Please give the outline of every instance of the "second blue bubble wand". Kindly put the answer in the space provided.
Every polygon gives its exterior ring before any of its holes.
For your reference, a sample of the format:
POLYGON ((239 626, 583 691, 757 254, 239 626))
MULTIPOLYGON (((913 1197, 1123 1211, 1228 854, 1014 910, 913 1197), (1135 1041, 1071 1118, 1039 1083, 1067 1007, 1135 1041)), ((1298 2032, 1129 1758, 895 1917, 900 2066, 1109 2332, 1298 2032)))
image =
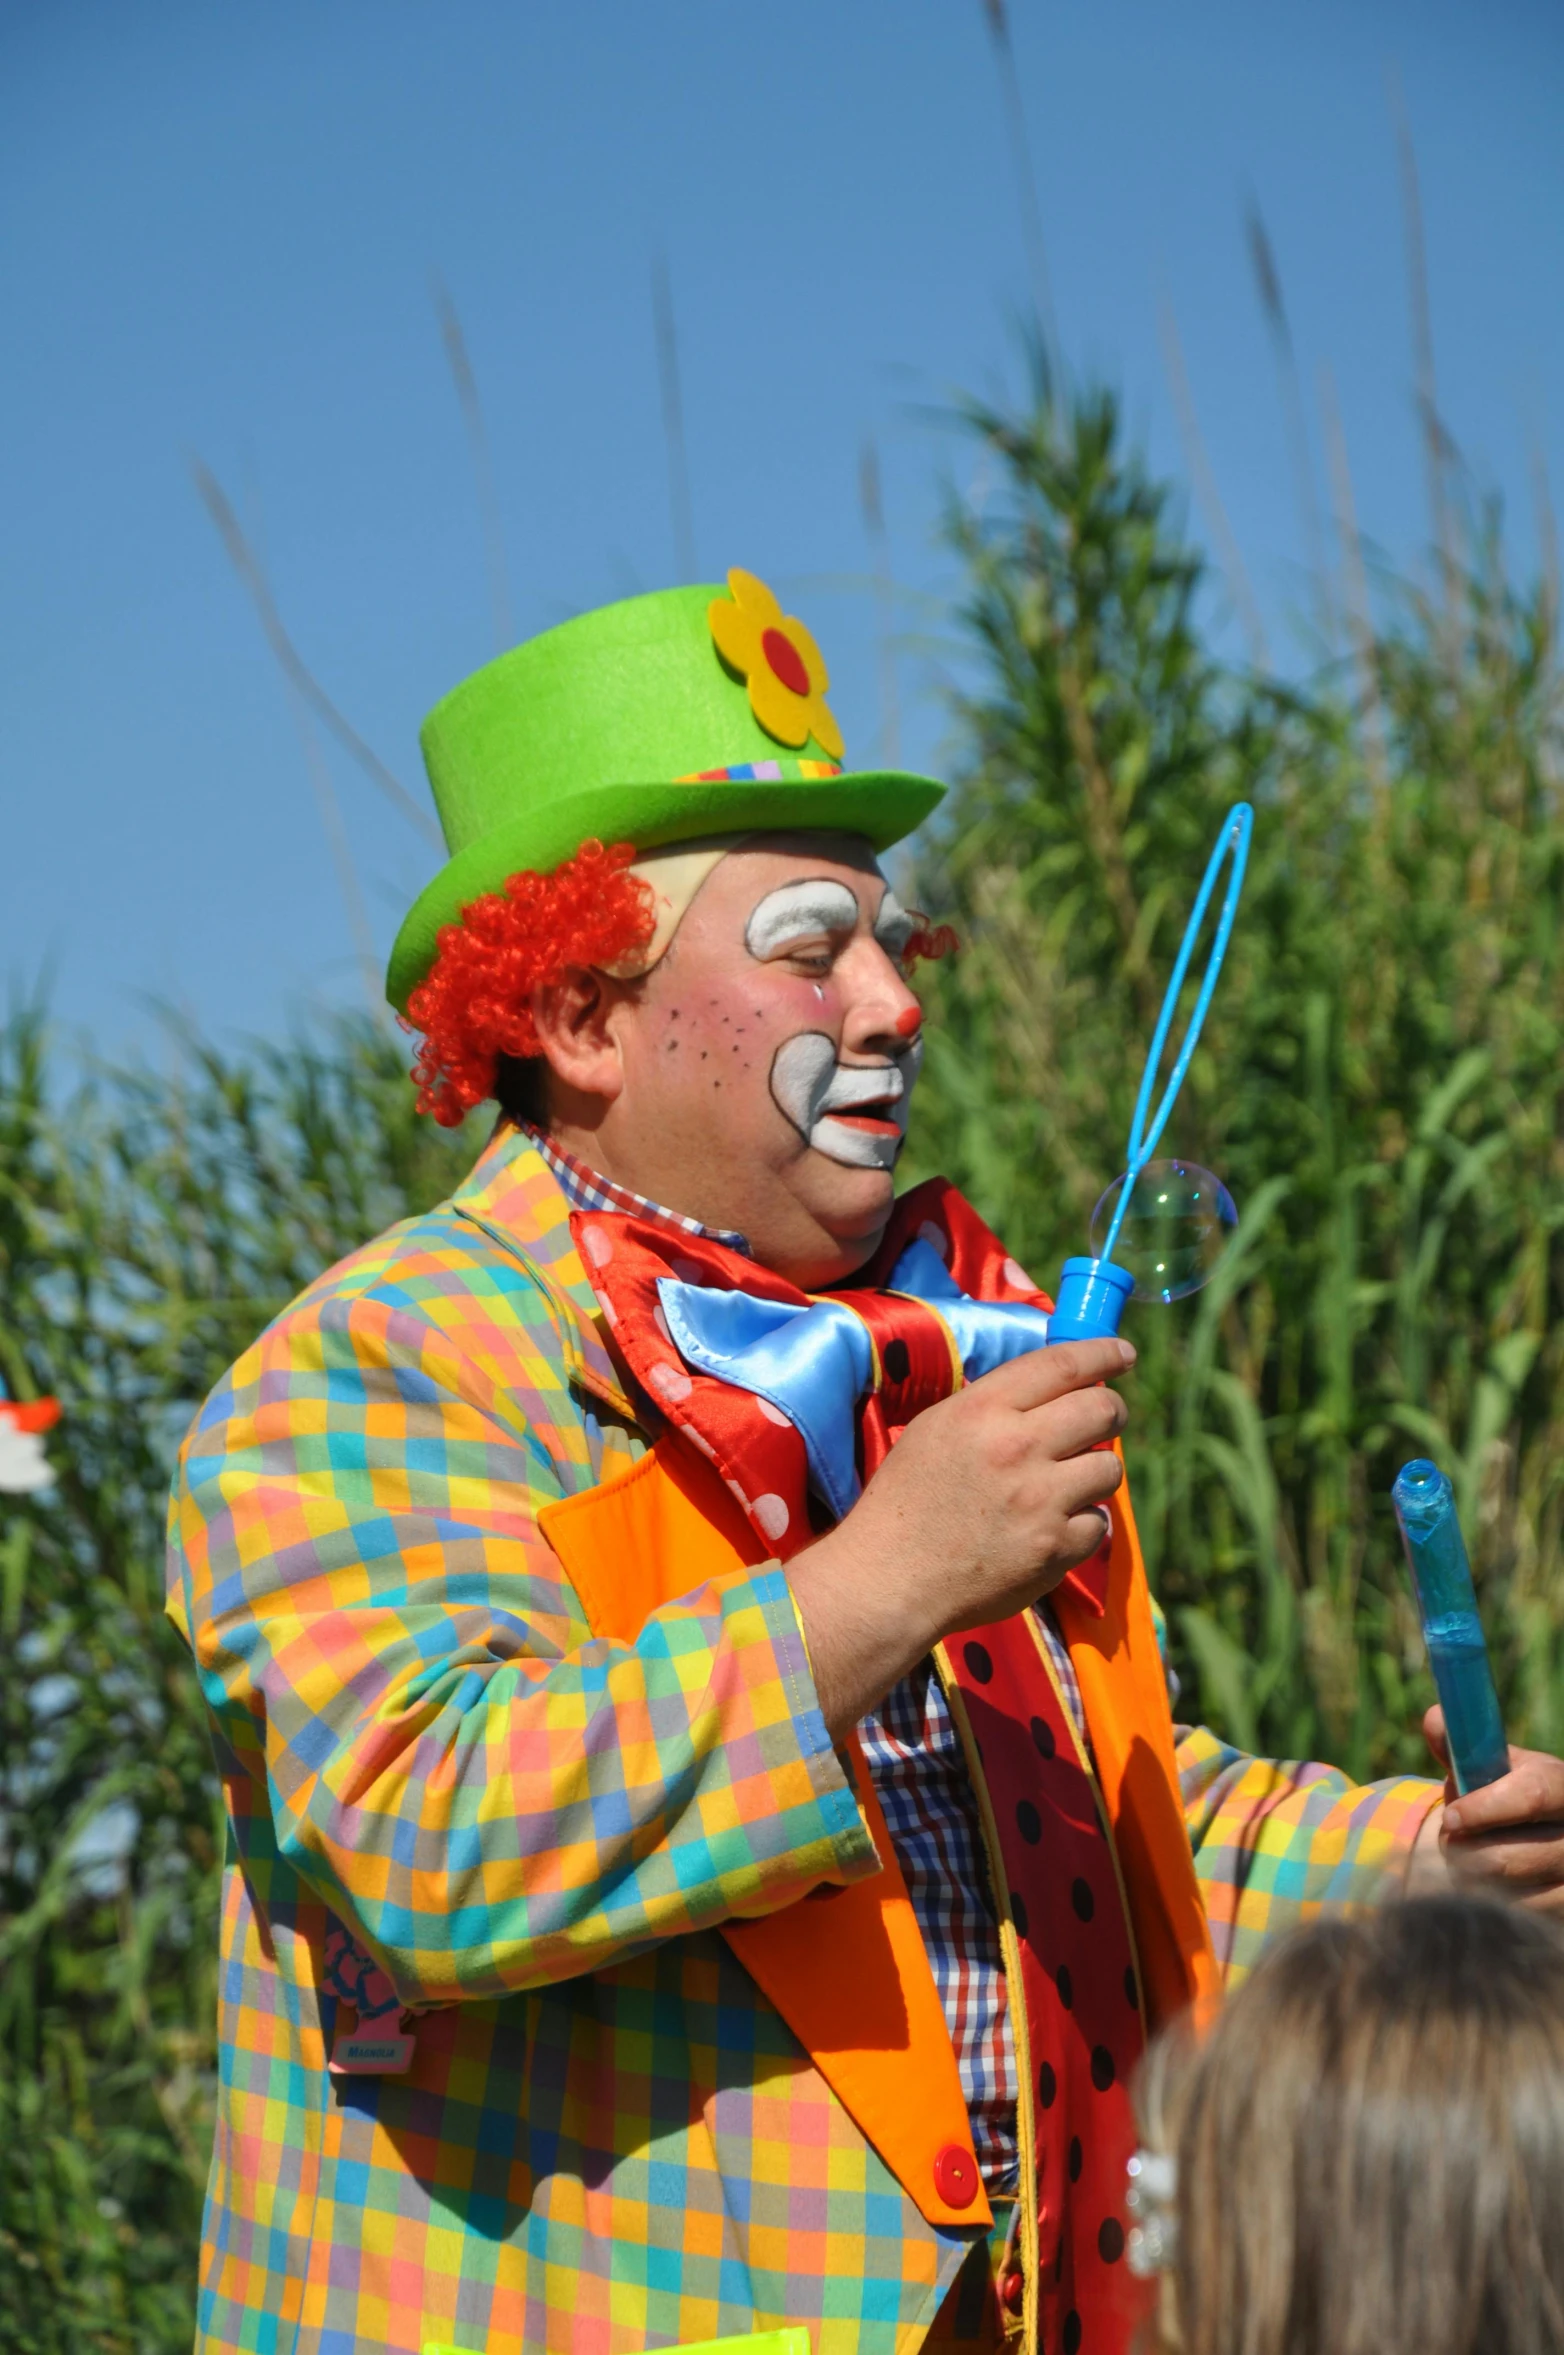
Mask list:
POLYGON ((1252 806, 1241 801, 1229 811, 1211 854, 1177 956, 1150 1045, 1131 1124, 1125 1169, 1101 1254, 1065 1261, 1048 1333, 1050 1343, 1114 1336, 1136 1280, 1132 1271, 1115 1264, 1113 1256, 1136 1185, 1151 1160, 1183 1084, 1209 1009, 1230 939, 1243 884, 1253 824, 1252 806), (1165 1088, 1153 1109, 1158 1074, 1201 931, 1224 867, 1231 864, 1200 989, 1165 1088))

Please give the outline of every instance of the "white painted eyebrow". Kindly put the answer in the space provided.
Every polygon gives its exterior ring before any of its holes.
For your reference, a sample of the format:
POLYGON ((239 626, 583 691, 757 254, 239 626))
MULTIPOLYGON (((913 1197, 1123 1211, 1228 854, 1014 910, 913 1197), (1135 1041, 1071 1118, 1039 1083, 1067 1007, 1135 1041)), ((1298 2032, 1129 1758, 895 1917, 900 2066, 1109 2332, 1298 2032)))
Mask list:
POLYGON ((763 897, 748 918, 745 934, 746 947, 757 960, 765 961, 796 940, 817 935, 851 933, 859 920, 859 903, 851 890, 834 878, 804 878, 778 887, 763 897))
POLYGON ((917 927, 917 921, 902 905, 893 890, 887 885, 874 921, 873 930, 876 941, 895 959, 899 960, 917 927))

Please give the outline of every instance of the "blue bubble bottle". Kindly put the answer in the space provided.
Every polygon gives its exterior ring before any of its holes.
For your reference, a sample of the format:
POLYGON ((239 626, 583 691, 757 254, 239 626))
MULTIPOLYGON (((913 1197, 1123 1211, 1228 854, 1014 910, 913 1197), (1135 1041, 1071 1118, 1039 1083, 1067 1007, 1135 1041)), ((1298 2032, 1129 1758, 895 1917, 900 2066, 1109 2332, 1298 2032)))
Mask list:
POLYGON ((1419 1458, 1405 1465, 1393 1485, 1392 1497, 1420 1615, 1430 1667, 1445 1720, 1452 1775, 1460 1794, 1492 1782, 1509 1771, 1509 1752, 1484 1636, 1478 1613, 1468 1557, 1449 1478, 1431 1461, 1419 1458))
POLYGON ((1228 946, 1242 888, 1253 824, 1251 805, 1239 802, 1229 811, 1208 862, 1179 950, 1151 1042, 1132 1119, 1125 1170, 1096 1205, 1091 1230, 1092 1255, 1065 1260, 1048 1329, 1049 1344, 1115 1336, 1129 1298, 1174 1300, 1200 1288, 1238 1218, 1230 1196, 1213 1173, 1182 1161, 1152 1159, 1193 1058, 1228 946), (1154 1090, 1178 1004, 1205 917, 1227 861, 1231 867, 1196 1002, 1160 1101, 1153 1108, 1154 1090))

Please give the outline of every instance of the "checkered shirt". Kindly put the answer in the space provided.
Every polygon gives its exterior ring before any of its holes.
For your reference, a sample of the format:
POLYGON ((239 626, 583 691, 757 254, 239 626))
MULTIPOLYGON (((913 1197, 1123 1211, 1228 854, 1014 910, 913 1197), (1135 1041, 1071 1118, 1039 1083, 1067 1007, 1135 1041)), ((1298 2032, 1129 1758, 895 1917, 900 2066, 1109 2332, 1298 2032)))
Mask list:
POLYGON ((573 1210, 615 1212, 652 1221, 681 1232, 717 1242, 750 1257, 748 1241, 740 1232, 708 1226, 694 1218, 668 1209, 598 1171, 559 1146, 547 1133, 527 1122, 522 1130, 558 1180, 573 1210))
MULTIPOLYGON (((613 2355, 801 2323, 816 2355, 913 2355, 965 2257, 970 2236, 928 2225, 717 1933, 720 1922, 786 1907, 814 1886, 872 1876, 880 1861, 823 1725, 787 1580, 774 1562, 709 1583, 657 1609, 631 1644, 598 1639, 536 1522, 540 1508, 628 1470, 650 1443, 610 1361, 557 1176, 526 1137, 505 1129, 452 1200, 393 1229, 321 1277, 246 1351, 201 1410, 183 1447, 170 1510, 169 1608, 194 1652, 226 1803, 216 2138, 203 2235, 198 2355, 415 2355, 427 2340, 530 2355, 613 2355), (403 2077, 337 2079, 326 2070, 337 2012, 325 1953, 339 1927, 381 1965, 418 2021, 414 2064, 403 2077)), ((1235 1972, 1302 1914, 1369 1894, 1437 1795, 1428 1783, 1354 1790, 1328 1769, 1253 1761, 1197 1734, 1180 1749, 1186 1807, 1221 1953, 1235 1972)))

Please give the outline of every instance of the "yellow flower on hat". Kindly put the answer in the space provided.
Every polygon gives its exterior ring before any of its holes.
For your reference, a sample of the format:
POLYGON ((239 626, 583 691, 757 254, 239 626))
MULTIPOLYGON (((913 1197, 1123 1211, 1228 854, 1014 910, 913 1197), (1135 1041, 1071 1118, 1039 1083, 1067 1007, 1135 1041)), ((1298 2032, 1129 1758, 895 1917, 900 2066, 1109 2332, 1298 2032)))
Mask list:
POLYGON ((833 760, 843 758, 843 735, 824 699, 830 676, 813 636, 798 618, 784 615, 775 594, 753 574, 735 567, 727 575, 730 596, 714 598, 707 609, 713 639, 724 661, 746 681, 753 716, 766 732, 788 747, 802 746, 811 735, 833 760))

